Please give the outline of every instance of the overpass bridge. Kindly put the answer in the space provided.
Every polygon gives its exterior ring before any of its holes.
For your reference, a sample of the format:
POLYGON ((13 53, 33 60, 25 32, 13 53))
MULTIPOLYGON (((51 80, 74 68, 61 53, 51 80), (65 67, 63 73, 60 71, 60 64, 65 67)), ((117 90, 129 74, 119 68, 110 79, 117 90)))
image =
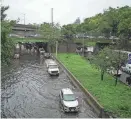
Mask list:
POLYGON ((36 26, 29 25, 19 24, 15 24, 12 28, 12 32, 10 33, 15 34, 21 36, 28 36, 37 34, 38 28, 34 27, 36 26))

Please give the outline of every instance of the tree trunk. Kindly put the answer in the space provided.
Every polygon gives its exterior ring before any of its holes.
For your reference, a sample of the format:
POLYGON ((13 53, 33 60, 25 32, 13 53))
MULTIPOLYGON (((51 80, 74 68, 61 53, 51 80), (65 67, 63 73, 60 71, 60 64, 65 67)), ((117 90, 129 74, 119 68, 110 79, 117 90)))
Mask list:
POLYGON ((115 85, 116 87, 117 83, 118 79, 116 75, 115 85))
POLYGON ((50 49, 51 47, 51 53, 53 53, 53 46, 51 44, 50 49))
POLYGON ((115 76, 116 78, 115 83, 115 87, 117 85, 118 77, 117 78, 119 70, 118 68, 117 71, 117 75, 115 76))
POLYGON ((101 70, 101 78, 102 82, 104 78, 104 72, 105 71, 101 70))

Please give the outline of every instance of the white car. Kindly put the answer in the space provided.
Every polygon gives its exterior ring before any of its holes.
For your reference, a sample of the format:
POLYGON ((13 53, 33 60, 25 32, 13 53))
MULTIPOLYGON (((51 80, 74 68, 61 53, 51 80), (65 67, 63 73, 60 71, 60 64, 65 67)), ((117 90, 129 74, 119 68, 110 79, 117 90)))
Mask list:
POLYGON ((79 104, 77 99, 71 89, 67 88, 63 89, 60 91, 60 102, 62 105, 64 112, 78 112, 79 110, 79 104))
POLYGON ((48 73, 51 75, 55 75, 59 76, 59 70, 58 65, 54 64, 51 65, 51 63, 48 67, 48 73))
POLYGON ((131 74, 131 64, 126 64, 126 65, 121 67, 122 69, 122 71, 126 72, 131 74))
POLYGON ((107 72, 112 75, 117 76, 121 76, 122 72, 119 68, 118 73, 117 75, 117 70, 116 70, 112 67, 109 69, 107 69, 107 72))
POLYGON ((20 54, 16 53, 18 54, 14 54, 14 59, 19 59, 20 58, 20 54))
POLYGON ((44 57, 46 58, 50 58, 51 56, 51 54, 49 53, 44 53, 44 57))
POLYGON ((122 72, 121 70, 118 70, 118 74, 117 75, 117 70, 112 70, 112 73, 111 71, 112 75, 117 76, 121 76, 122 72))
POLYGON ((40 54, 44 54, 45 52, 46 51, 42 48, 39 49, 40 54))
POLYGON ((105 39, 105 37, 103 36, 98 36, 98 38, 102 38, 105 39))

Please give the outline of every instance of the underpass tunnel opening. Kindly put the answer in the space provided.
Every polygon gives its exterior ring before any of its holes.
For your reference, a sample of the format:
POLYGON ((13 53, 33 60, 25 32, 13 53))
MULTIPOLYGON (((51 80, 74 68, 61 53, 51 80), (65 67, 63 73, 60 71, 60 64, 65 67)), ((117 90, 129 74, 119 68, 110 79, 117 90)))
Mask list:
POLYGON ((49 52, 48 49, 48 43, 46 42, 47 43, 43 43, 43 47, 45 51, 45 52, 49 52))
POLYGON ((49 46, 48 42, 20 42, 16 43, 14 48, 14 52, 19 52, 20 53, 22 47, 22 49, 25 48, 26 50, 30 50, 33 49, 37 51, 39 54, 39 50, 41 47, 44 51, 45 49, 45 52, 49 52, 49 46))
POLYGON ((44 52, 49 52, 48 47, 48 42, 37 42, 35 43, 38 49, 41 48, 42 48, 46 51, 44 52))

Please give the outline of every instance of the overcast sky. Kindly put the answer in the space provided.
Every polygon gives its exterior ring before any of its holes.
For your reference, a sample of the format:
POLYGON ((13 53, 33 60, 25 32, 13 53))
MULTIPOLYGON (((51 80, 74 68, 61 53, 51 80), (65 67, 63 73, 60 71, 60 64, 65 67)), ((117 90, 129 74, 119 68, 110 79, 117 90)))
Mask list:
POLYGON ((21 20, 25 17, 24 16, 23 14, 27 14, 25 15, 26 21, 25 19, 26 24, 31 23, 38 23, 47 22, 51 22, 51 8, 54 8, 54 22, 58 22, 62 25, 64 24, 73 23, 77 17, 81 17, 80 18, 82 22, 84 18, 90 17, 95 15, 95 14, 103 12, 103 10, 108 8, 109 6, 117 8, 115 7, 120 6, 124 6, 126 5, 131 6, 131 0, 1 0, 3 1, 3 5, 9 5, 10 7, 10 9, 6 12, 8 15, 8 17, 6 18, 14 20, 18 19, 19 16, 20 20, 21 18, 20 23, 24 23, 24 20, 21 20))

